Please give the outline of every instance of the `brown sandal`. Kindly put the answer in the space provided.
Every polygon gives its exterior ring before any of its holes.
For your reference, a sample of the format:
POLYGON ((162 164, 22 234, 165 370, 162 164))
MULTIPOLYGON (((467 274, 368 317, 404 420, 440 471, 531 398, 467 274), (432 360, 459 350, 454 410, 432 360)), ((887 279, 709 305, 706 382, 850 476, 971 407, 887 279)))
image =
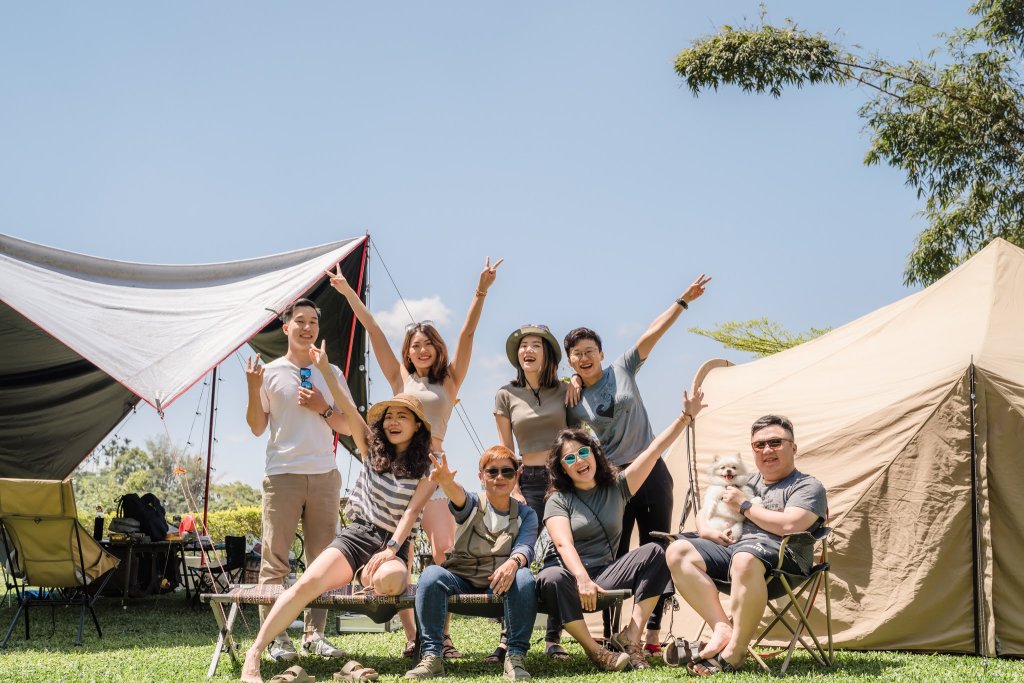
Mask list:
POLYGON ((446 634, 443 639, 442 654, 444 659, 454 659, 461 658, 462 654, 454 645, 450 634, 446 634))
POLYGON ((621 671, 627 668, 631 662, 628 653, 613 652, 605 648, 602 648, 595 654, 588 653, 588 657, 595 663, 599 669, 610 672, 621 671))

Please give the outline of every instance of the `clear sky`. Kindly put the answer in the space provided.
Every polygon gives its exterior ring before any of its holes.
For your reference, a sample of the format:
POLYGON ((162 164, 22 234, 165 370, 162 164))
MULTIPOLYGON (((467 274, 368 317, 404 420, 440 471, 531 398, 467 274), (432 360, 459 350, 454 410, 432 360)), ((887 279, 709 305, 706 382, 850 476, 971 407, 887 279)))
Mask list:
MULTIPOLYGON (((730 89, 693 98, 672 69, 675 54, 720 24, 738 25, 758 17, 758 2, 489 2, 373 3, 321 2, 34 3, 0 1, 0 232, 67 250, 129 261, 160 263, 220 262, 282 252, 370 232, 378 251, 371 254, 371 309, 404 324, 385 264, 418 317, 434 319, 453 345, 486 256, 506 258, 486 303, 461 401, 484 444, 494 443, 493 395, 513 374, 503 351, 507 333, 524 323, 547 323, 559 337, 581 324, 601 332, 609 361, 626 349, 701 271, 715 277, 708 290, 656 347, 638 378, 656 432, 673 417, 698 365, 711 357, 750 360, 687 331, 688 326, 767 316, 795 330, 843 324, 910 293, 902 284, 903 263, 922 224, 917 197, 893 169, 862 166, 867 140, 856 112, 868 92, 821 87, 787 92, 778 100, 730 89)), ((896 59, 925 58, 940 32, 971 23, 966 2, 769 2, 767 13, 896 59)), ((260 485, 266 437, 254 438, 244 424, 244 378, 237 361, 228 360, 220 387, 215 465, 217 478, 260 485)), ((200 442, 200 396, 195 389, 169 408, 166 429, 178 446, 200 442)), ((468 484, 476 450, 454 417, 445 447, 468 484)), ((141 407, 120 432, 138 442, 165 431, 151 408, 141 407)), ((372 359, 371 401, 390 394, 372 359)), ((347 488, 355 474, 345 453, 338 460, 347 488)))

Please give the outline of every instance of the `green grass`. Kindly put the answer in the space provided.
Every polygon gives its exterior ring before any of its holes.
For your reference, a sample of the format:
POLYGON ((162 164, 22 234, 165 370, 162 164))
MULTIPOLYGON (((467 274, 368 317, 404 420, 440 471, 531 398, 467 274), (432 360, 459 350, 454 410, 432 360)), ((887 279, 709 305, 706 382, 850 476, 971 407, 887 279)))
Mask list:
MULTIPOLYGON (((24 626, 20 621, 5 652, 0 653, 0 682, 37 683, 76 682, 175 683, 204 681, 216 636, 216 624, 208 607, 191 610, 180 593, 132 601, 124 611, 116 598, 102 598, 96 607, 105 636, 99 639, 87 617, 83 647, 73 646, 77 624, 77 612, 59 608, 53 622, 48 610, 33 609, 32 641, 24 641, 24 626)), ((822 671, 805 656, 796 659, 790 669, 789 681, 1024 681, 1024 661, 995 660, 963 656, 927 655, 887 652, 838 652, 834 671, 822 671)), ((480 660, 492 651, 498 636, 498 625, 490 620, 455 617, 452 628, 455 644, 464 652, 464 659, 448 664, 446 680, 500 682, 500 669, 483 665, 480 660)), ((658 660, 650 671, 617 674, 597 673, 573 641, 565 643, 574 658, 565 664, 547 661, 539 647, 531 651, 527 666, 536 679, 554 681, 611 681, 621 676, 630 681, 676 681, 687 676, 684 669, 666 667, 658 660)), ((332 636, 332 640, 360 661, 381 671, 381 681, 401 681, 410 661, 399 656, 404 640, 401 632, 332 636)), ((341 663, 306 657, 300 662, 320 681, 329 681, 341 663)), ((249 608, 235 629, 246 645, 256 633, 256 609, 249 608)), ((743 672, 723 680, 746 681, 767 681, 750 661, 743 672)), ((214 681, 238 680, 225 653, 215 676, 214 681)), ((14 607, 0 606, 0 624, 4 629, 14 615, 14 607)), ((265 680, 286 667, 267 661, 262 667, 265 680)))

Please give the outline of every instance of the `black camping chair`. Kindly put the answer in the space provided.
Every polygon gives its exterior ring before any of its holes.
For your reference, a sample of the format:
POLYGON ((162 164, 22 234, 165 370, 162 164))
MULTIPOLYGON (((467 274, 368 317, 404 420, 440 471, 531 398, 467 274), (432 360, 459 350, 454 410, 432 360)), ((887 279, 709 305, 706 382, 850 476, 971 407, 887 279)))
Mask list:
POLYGON ((192 583, 196 588, 193 597, 193 606, 199 605, 200 593, 217 593, 225 591, 231 584, 241 583, 241 578, 246 566, 246 540, 244 536, 225 536, 224 560, 222 563, 209 557, 209 563, 201 566, 190 566, 189 571, 192 577, 192 583))

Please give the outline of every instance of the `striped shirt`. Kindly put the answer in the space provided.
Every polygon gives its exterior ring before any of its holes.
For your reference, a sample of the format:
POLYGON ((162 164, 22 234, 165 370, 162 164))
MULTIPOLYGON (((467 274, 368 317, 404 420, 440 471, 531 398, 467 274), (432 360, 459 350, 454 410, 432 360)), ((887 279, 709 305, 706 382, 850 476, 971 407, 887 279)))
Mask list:
POLYGON ((356 481, 346 509, 346 515, 350 520, 359 519, 371 523, 391 532, 396 530, 398 522, 408 507, 415 490, 421 479, 396 477, 392 472, 378 473, 365 463, 363 469, 356 481))

